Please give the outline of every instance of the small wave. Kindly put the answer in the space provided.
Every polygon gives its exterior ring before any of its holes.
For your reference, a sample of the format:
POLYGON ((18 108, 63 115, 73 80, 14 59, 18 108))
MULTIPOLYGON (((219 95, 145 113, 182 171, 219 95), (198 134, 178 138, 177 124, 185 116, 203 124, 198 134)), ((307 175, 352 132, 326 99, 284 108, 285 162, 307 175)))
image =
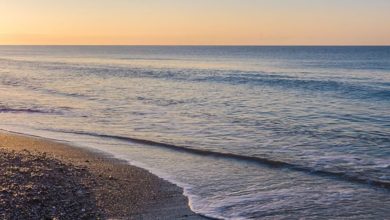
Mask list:
POLYGON ((387 100, 390 89, 386 86, 376 86, 379 82, 371 83, 347 81, 331 79, 322 79, 303 77, 289 76, 288 74, 276 72, 250 72, 230 70, 183 69, 178 70, 172 69, 157 69, 159 70, 136 68, 120 68, 98 67, 77 67, 94 74, 101 75, 113 75, 117 77, 124 77, 157 78, 181 81, 204 82, 224 83, 234 85, 270 86, 285 89, 320 92, 330 92, 353 98, 371 100, 387 100))
POLYGON ((175 58, 151 58, 135 57, 124 57, 122 58, 118 58, 121 60, 133 60, 150 61, 176 61, 174 60, 182 61, 187 60, 189 59, 175 58))
POLYGON ((387 100, 388 95, 390 92, 390 88, 376 86, 376 84, 369 84, 358 82, 350 82, 335 80, 316 79, 293 77, 281 74, 256 73, 252 74, 242 73, 236 73, 230 74, 210 76, 195 78, 195 80, 202 81, 210 81, 234 84, 232 85, 240 84, 257 85, 264 86, 279 87, 285 89, 320 92, 332 92, 360 99, 381 99, 387 100))
MULTIPOLYGON (((90 65, 71 63, 31 61, 39 64, 40 68, 56 71, 61 70, 65 72, 71 72, 73 77, 85 76, 90 75, 103 77, 107 76, 124 77, 157 78, 181 81, 206 82, 223 83, 235 85, 267 86, 295 90, 321 92, 330 92, 359 99, 387 101, 390 91, 389 82, 373 82, 351 81, 346 81, 334 79, 323 79, 306 77, 292 76, 290 74, 281 72, 254 71, 246 71, 231 69, 227 70, 221 69, 206 69, 198 68, 190 69, 160 68, 156 69, 150 68, 129 67, 105 65, 90 65)), ((7 78, 0 81, 3 85, 18 86, 23 82, 19 79, 7 78)), ((85 98, 85 94, 76 94, 62 93, 58 91, 52 91, 57 94, 75 97, 81 97, 85 98)), ((144 59, 142 58, 125 58, 128 59, 144 59)), ((39 89, 35 87, 31 89, 39 89)))
POLYGON ((52 95, 65 96, 63 97, 81 98, 85 99, 90 98, 90 97, 84 94, 73 92, 64 92, 54 89, 52 89, 46 88, 39 83, 40 82, 35 82, 30 80, 26 78, 16 78, 11 76, 5 75, 3 75, 1 80, 0 78, 0 85, 3 85, 13 87, 20 87, 39 92, 52 95))
POLYGON ((165 148, 179 152, 189 153, 201 156, 211 157, 234 160, 246 162, 250 162, 266 166, 271 168, 284 169, 288 169, 293 171, 304 172, 312 175, 316 175, 336 178, 340 180, 348 181, 362 184, 366 184, 383 188, 390 189, 390 182, 386 180, 374 179, 367 179, 367 178, 351 174, 348 174, 342 171, 339 172, 315 169, 314 168, 271 159, 251 156, 241 155, 231 153, 211 151, 208 150, 198 149, 186 146, 181 146, 165 143, 155 141, 136 138, 104 134, 94 133, 92 132, 76 131, 58 130, 46 129, 52 131, 72 134, 92 136, 96 137, 113 139, 123 141, 152 146, 165 148))
MULTIPOLYGON (((58 110, 49 109, 33 108, 16 108, 0 106, 0 113, 18 113, 23 114, 21 113, 32 114, 57 114, 62 113, 58 110)), ((64 110, 66 109, 64 108, 63 108, 64 110)))
POLYGON ((39 113, 43 114, 48 113, 53 113, 55 112, 47 111, 32 109, 14 109, 4 108, 0 108, 0 113, 39 113))

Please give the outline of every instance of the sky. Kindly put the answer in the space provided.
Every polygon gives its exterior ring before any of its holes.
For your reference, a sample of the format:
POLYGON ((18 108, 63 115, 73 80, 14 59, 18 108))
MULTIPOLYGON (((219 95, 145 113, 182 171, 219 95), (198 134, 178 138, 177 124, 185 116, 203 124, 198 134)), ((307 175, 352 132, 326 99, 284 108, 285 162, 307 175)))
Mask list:
POLYGON ((27 45, 390 45, 390 0, 0 0, 0 44, 27 45))

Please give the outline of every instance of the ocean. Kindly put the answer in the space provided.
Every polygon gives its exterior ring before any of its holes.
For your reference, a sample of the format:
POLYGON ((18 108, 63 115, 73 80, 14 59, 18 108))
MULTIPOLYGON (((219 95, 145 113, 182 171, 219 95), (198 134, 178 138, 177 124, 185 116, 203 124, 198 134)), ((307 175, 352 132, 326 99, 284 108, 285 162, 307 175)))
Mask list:
POLYGON ((170 46, 0 46, 0 129, 45 137, 68 142, 77 146, 102 151, 147 170, 183 188, 193 211, 210 217, 232 219, 389 219, 390 213, 390 47, 320 47, 170 46))

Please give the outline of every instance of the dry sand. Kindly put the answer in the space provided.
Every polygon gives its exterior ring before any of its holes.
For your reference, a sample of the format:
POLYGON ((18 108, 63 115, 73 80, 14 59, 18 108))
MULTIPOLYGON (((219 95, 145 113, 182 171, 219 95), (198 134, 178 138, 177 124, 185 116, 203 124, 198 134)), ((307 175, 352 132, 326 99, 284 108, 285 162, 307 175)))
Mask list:
POLYGON ((140 168, 132 166, 123 161, 112 158, 108 155, 41 138, 22 135, 6 132, 0 132, 0 158, 4 171, 0 175, 0 200, 3 204, 3 208, 0 212, 0 217, 12 216, 12 214, 24 216, 16 210, 33 210, 30 216, 31 218, 46 217, 61 219, 73 219, 77 218, 92 219, 197 219, 207 219, 192 212, 188 206, 188 200, 182 193, 182 189, 140 168), (19 209, 7 209, 6 207, 17 204, 19 209))

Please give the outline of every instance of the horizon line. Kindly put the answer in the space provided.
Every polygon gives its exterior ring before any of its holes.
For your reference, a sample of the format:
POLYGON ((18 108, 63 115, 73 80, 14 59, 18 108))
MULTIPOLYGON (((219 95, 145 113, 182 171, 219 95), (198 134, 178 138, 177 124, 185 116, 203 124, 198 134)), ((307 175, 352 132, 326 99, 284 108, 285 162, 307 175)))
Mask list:
POLYGON ((172 46, 181 47, 203 47, 201 46, 210 47, 210 46, 217 47, 236 47, 240 46, 257 47, 389 47, 390 44, 360 44, 362 45, 356 44, 318 44, 301 44, 303 45, 297 44, 298 45, 290 44, 277 44, 273 45, 251 44, 225 44, 227 45, 219 44, 163 44, 0 44, 0 46, 134 46, 134 47, 138 46, 142 47, 143 46, 168 47, 172 46))

